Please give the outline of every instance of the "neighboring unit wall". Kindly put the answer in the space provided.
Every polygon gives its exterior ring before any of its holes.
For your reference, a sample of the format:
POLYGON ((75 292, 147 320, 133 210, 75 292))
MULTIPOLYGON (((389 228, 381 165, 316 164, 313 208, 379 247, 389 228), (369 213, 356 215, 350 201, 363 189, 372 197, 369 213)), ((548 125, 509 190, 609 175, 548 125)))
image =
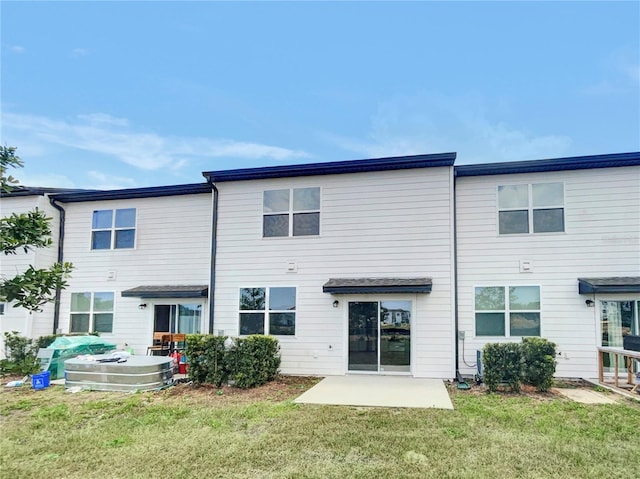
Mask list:
MULTIPOLYGON (((475 336, 474 303, 474 286, 505 286, 538 285, 541 289, 541 335, 558 344, 557 375, 563 377, 597 377, 596 350, 600 337, 597 308, 588 308, 585 303, 586 296, 578 294, 578 277, 638 276, 640 272, 640 166, 487 176, 460 177, 456 179, 459 327, 466 335, 464 359, 460 347, 460 367, 463 373, 474 373, 475 353, 488 342, 517 341, 521 338, 479 337, 475 336), (565 233, 498 235, 497 186, 502 185, 564 182, 565 233), (531 261, 531 271, 521 272, 522 260, 531 261)), ((638 293, 624 297, 638 301, 638 293)))
MULTIPOLYGON (((0 216, 5 217, 13 213, 25 213, 36 208, 45 212, 47 216, 51 218, 50 222, 52 245, 47 248, 32 249, 25 253, 22 249, 17 250, 16 254, 2 255, 0 262, 0 273, 3 278, 10 278, 25 271, 28 266, 32 265, 36 268, 48 268, 57 260, 59 214, 49 203, 47 197, 38 195, 13 196, 9 196, 1 198, 0 216)), ((53 303, 46 303, 40 312, 30 312, 22 308, 14 308, 13 304, 9 303, 4 305, 4 315, 0 316, 0 356, 4 357, 4 333, 15 331, 25 336, 35 338, 53 333, 53 303)))
MULTIPOLYGON (((74 269, 67 289, 62 292, 60 315, 60 330, 65 333, 69 332, 71 294, 81 292, 114 292, 114 307, 113 332, 100 335, 122 347, 125 343, 134 349, 136 354, 144 354, 152 341, 154 304, 167 304, 179 300, 168 298, 160 300, 121 296, 121 291, 141 286, 174 285, 208 285, 210 272, 211 224, 211 194, 194 194, 186 195, 65 203, 66 219, 64 259, 73 263, 74 269), (92 215, 94 210, 124 209, 136 207, 135 248, 91 250, 92 215), (148 306, 142 310, 137 307, 143 303, 148 306)), ((182 302, 203 303, 203 312, 201 331, 206 333, 207 297, 182 302)))
POLYGON ((366 296, 371 301, 382 299, 412 300, 414 305, 412 331, 412 372, 414 376, 451 378, 454 374, 453 354, 451 205, 452 194, 451 169, 446 167, 432 168, 217 183, 219 192, 214 331, 234 336, 239 333, 239 288, 288 286, 297 288, 296 321, 296 336, 278 336, 282 350, 282 372, 290 374, 345 374, 347 367, 347 303, 364 298, 322 293, 323 284, 331 278, 367 277, 432 277, 434 290, 429 294, 366 296), (263 191, 303 187, 321 187, 320 236, 262 238, 263 191), (337 298, 340 307, 331 306, 337 298))

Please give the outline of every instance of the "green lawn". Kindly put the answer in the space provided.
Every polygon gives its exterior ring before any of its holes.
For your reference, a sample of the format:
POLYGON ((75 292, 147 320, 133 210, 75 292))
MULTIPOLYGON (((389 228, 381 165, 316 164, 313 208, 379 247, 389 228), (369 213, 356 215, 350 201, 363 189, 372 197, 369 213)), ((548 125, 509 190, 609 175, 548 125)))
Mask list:
POLYGON ((0 393, 0 478, 59 478, 353 478, 629 478, 638 476, 640 451, 640 404, 626 400, 616 405, 587 406, 556 398, 544 400, 453 391, 455 411, 294 405, 291 401, 312 382, 291 380, 278 389, 237 393, 212 389, 192 391, 185 386, 154 393, 66 393, 60 385, 40 391, 4 388, 0 393))

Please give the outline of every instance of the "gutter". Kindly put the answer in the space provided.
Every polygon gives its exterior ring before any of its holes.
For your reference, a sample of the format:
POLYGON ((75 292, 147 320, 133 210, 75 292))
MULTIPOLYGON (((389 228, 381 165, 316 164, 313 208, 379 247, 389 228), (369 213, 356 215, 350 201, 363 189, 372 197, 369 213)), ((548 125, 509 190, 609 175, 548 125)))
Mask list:
MULTIPOLYGON (((56 203, 56 198, 49 196, 49 201, 52 206, 59 211, 60 216, 59 225, 59 236, 58 241, 57 262, 59 263, 63 263, 63 253, 64 241, 65 223, 66 213, 63 207, 56 203)), ((59 326, 60 306, 61 288, 57 287, 55 293, 54 308, 53 329, 52 334, 56 334, 59 326)))
POLYGON ((455 365, 456 379, 459 383, 462 377, 459 370, 459 318, 458 295, 458 252, 457 229, 457 206, 456 201, 457 197, 456 190, 456 171, 454 167, 453 172, 453 238, 454 246, 453 251, 454 275, 453 279, 454 297, 454 312, 455 356, 455 365))
POLYGON ((215 273, 216 267, 217 237, 218 209, 218 201, 219 191, 209 176, 205 176, 208 184, 212 187, 213 195, 212 222, 211 239, 211 250, 210 273, 209 298, 209 334, 214 334, 214 318, 215 296, 215 285, 216 277, 215 273))

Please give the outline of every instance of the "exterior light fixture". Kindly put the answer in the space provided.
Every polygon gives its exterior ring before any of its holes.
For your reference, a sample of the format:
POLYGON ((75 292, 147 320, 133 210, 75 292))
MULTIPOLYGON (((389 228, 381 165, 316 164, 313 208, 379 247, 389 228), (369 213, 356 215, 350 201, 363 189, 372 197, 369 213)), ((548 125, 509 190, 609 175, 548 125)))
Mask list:
POLYGON ((339 301, 337 300, 335 300, 332 305, 333 305, 334 308, 337 308, 339 305, 339 301))
POLYGON ((595 302, 593 300, 589 299, 588 298, 585 302, 586 306, 591 308, 595 306, 595 302))
POLYGON ((146 303, 141 303, 143 304, 139 304, 138 309, 142 310, 146 309, 147 305, 146 303))

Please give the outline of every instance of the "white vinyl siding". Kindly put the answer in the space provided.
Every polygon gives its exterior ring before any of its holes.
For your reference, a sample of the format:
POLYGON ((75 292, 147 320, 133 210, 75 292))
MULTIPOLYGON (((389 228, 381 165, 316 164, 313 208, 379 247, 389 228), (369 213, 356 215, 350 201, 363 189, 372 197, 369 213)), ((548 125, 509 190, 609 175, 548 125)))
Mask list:
MULTIPOLYGON (((413 376, 450 378, 454 375, 452 296, 452 193, 451 168, 443 167, 392 171, 218 183, 219 201, 217 239, 215 333, 238 334, 238 290, 252 285, 297 288, 295 336, 278 336, 282 351, 282 372, 288 374, 344 374, 347 367, 347 305, 351 296, 324 294, 321 287, 332 277, 432 277, 434 287, 430 294, 405 295, 401 298, 414 303, 412 331, 412 372, 413 376), (262 239, 262 212, 264 191, 320 187, 321 235, 301 237, 292 236, 283 241, 262 239), (336 299, 340 303, 336 309, 332 305, 336 299)), ((397 295, 385 295, 384 299, 397 299, 397 295)))
POLYGON ((144 285, 208 285, 210 274, 212 194, 201 194, 86 202, 76 202, 63 205, 66 211, 65 260, 71 261, 75 265, 67 288, 62 292, 60 310, 60 327, 62 331, 69 331, 71 292, 96 291, 115 291, 115 304, 113 332, 109 336, 110 340, 121 346, 125 343, 139 354, 144 354, 152 338, 154 304, 198 303, 202 305, 200 331, 206 331, 208 318, 207 299, 153 298, 121 297, 122 291, 144 285), (136 249, 94 251, 87 248, 87 228, 92 224, 93 211, 125 209, 136 207, 136 249), (143 309, 137 308, 142 302, 148 306, 143 309))
MULTIPOLYGON (((50 224, 52 243, 49 247, 30 250, 25 252, 21 249, 10 255, 3 255, 0 261, 0 275, 8 277, 24 272, 29 265, 33 265, 37 269, 50 267, 57 259, 59 230, 58 226, 59 212, 53 208, 45 196, 34 195, 26 196, 4 197, 0 199, 0 207, 3 217, 15 213, 19 214, 31 211, 37 208, 45 213, 47 217, 51 218, 50 224)), ((0 322, 0 359, 4 354, 4 333, 15 331, 24 336, 32 338, 53 334, 54 303, 49 303, 44 304, 41 311, 30 312, 23 308, 17 308, 11 303, 6 303, 4 313, 0 322)))
MULTIPOLYGON (((468 364, 475 364, 475 352, 494 339, 475 336, 474 288, 478 286, 535 284, 541 286, 541 335, 557 344, 559 352, 556 375, 563 377, 595 377, 597 369, 595 348, 600 337, 598 308, 588 308, 584 301, 594 297, 578 294, 578 277, 638 276, 640 266, 640 167, 627 167, 458 178, 456 187, 458 272, 458 301, 459 329, 465 333, 465 359, 468 364), (542 183, 563 183, 565 230, 563 234, 517 235, 499 235, 496 228, 497 188, 501 185, 537 184, 542 183), (532 266, 529 270, 520 269, 523 260, 532 266)), ((609 300, 638 300, 638 293, 627 295, 610 295, 609 300)), ((461 352, 460 365, 463 373, 473 374, 476 370, 464 365, 461 352)), ((501 339, 508 341, 520 341, 518 337, 501 339)))

